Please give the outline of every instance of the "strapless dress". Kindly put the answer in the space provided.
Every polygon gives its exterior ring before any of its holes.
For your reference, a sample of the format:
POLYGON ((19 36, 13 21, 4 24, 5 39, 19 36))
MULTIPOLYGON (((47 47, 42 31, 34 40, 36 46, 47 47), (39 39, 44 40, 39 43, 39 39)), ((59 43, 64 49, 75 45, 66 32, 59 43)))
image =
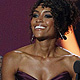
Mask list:
MULTIPOLYGON (((16 80, 37 80, 37 79, 26 73, 21 71, 17 71, 17 73, 15 75, 16 80)), ((55 77, 50 80, 72 80, 71 76, 70 76, 69 72, 65 71, 66 72, 63 72, 55 77)))

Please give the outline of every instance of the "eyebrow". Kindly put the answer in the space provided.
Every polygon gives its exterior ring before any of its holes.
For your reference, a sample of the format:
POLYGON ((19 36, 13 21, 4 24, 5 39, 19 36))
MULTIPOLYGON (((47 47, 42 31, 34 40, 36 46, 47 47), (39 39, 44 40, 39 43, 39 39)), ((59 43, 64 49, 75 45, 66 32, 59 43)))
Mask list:
POLYGON ((33 13, 35 12, 39 12, 38 13, 40 12, 36 10, 35 9, 33 13))
POLYGON ((44 11, 44 13, 50 12, 51 14, 51 11, 44 11))
MULTIPOLYGON (((44 11, 44 13, 50 12, 51 14, 51 11, 44 11)), ((39 11, 35 10, 34 11, 34 12, 38 12, 39 14, 39 11)))

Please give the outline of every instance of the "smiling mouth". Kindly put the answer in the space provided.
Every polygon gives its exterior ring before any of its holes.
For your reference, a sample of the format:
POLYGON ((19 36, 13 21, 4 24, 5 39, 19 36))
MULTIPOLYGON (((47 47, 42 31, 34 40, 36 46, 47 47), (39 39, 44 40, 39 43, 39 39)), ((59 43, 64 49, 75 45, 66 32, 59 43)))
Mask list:
POLYGON ((35 29, 45 29, 47 27, 41 26, 35 26, 35 29))

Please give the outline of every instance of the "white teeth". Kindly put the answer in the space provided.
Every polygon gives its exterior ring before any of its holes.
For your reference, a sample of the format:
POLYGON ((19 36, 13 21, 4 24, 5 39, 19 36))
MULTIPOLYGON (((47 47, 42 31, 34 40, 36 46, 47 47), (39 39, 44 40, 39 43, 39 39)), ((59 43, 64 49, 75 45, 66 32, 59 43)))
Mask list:
POLYGON ((41 26, 36 26, 35 29, 45 29, 45 27, 41 26))

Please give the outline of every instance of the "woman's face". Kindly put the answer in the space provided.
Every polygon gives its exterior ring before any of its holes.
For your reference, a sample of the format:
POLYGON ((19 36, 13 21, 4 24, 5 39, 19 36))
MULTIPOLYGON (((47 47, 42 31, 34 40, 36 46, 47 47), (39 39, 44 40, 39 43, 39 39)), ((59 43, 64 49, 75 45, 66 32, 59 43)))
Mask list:
POLYGON ((35 37, 38 38, 44 38, 42 39, 50 38, 54 38, 54 22, 51 12, 51 8, 47 7, 42 8, 41 4, 40 6, 37 7, 33 13, 32 20, 31 21, 31 25, 32 31, 35 37))

